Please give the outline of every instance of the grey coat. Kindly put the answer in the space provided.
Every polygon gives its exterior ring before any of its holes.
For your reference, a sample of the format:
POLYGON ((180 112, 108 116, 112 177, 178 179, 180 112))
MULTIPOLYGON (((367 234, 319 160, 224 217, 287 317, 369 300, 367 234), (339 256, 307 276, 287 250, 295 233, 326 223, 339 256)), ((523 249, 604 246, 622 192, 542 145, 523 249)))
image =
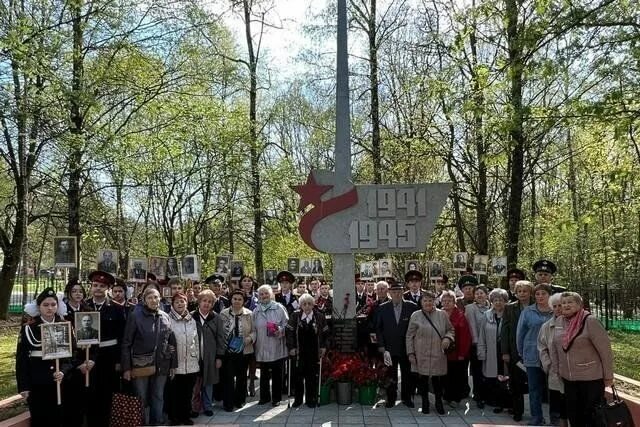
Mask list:
MULTIPOLYGON (((499 334, 498 325, 494 316, 494 309, 484 312, 484 319, 479 329, 477 348, 477 356, 479 360, 483 361, 483 375, 488 378, 496 378, 498 375, 498 367, 497 362, 502 363, 502 356, 498 354, 497 339, 499 334)), ((500 330, 504 325, 504 313, 500 323, 500 330)))
POLYGON ((446 312, 435 308, 432 312, 426 313, 422 310, 415 311, 411 316, 406 335, 406 347, 408 355, 413 354, 416 356, 416 365, 411 367, 412 371, 425 376, 442 376, 447 374, 447 357, 441 346, 442 340, 448 338, 453 343, 455 339, 455 331, 446 312), (428 315, 436 329, 437 327, 438 333, 425 317, 425 315, 428 315))
POLYGON ((192 314, 194 321, 195 319, 199 339, 201 344, 200 359, 202 380, 204 385, 214 384, 218 384, 220 379, 219 370, 216 366, 216 359, 221 357, 218 356, 219 350, 224 344, 220 341, 220 335, 218 331, 223 329, 222 318, 213 311, 210 312, 203 323, 199 310, 195 310, 192 314))
POLYGON ((485 318, 485 313, 492 307, 488 301, 486 305, 482 306, 475 302, 470 304, 465 307, 465 317, 467 318, 470 328, 472 339, 472 344, 477 344, 479 336, 479 330, 485 318))
POLYGON ((149 354, 155 352, 154 358, 157 375, 168 375, 170 368, 176 368, 177 364, 175 335, 172 330, 169 316, 161 310, 153 312, 142 306, 136 306, 127 320, 121 347, 121 363, 123 371, 128 371, 132 369, 132 356, 149 354))
POLYGON ((285 342, 285 331, 288 320, 288 315, 285 308, 281 304, 274 302, 269 309, 265 310, 259 305, 254 309, 253 314, 254 327, 256 332, 256 341, 254 347, 257 362, 273 362, 287 357, 287 352, 285 342), (280 336, 267 336, 267 322, 274 322, 278 327, 280 336))

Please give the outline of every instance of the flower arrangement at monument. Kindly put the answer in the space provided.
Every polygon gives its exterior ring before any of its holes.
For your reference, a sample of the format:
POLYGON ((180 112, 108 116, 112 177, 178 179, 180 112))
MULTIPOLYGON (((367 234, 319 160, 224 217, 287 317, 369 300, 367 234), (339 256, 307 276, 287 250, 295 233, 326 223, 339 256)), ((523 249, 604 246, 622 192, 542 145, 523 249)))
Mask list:
POLYGON ((336 382, 352 382, 360 366, 362 366, 362 359, 355 353, 346 353, 330 352, 323 360, 323 383, 326 384, 336 382))

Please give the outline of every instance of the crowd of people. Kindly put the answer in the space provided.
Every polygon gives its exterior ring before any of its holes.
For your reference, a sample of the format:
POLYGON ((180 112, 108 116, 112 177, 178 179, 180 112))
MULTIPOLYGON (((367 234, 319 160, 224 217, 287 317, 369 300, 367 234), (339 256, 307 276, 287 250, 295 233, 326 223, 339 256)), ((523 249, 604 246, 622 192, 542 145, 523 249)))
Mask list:
MULTIPOLYGON (((251 276, 243 276, 238 283, 229 283, 220 275, 211 275, 202 283, 185 283, 176 278, 165 282, 151 277, 140 290, 102 270, 89 274, 90 292, 76 279, 69 280, 62 297, 49 288, 40 293, 27 313, 29 317, 21 329, 16 362, 17 389, 28 401, 33 426, 108 426, 113 393, 128 388, 142 400, 146 425, 190 425, 201 413, 211 417, 216 400, 225 412, 244 407, 247 397, 255 395, 256 368, 260 369, 258 405, 278 405, 289 389, 294 406, 318 404, 319 363, 332 346, 333 297, 329 284, 319 279, 296 284, 296 278, 288 271, 279 272, 276 285, 260 284, 251 276), (73 358, 57 361, 43 359, 39 324, 66 321, 73 323, 77 312, 100 312, 100 343, 89 348, 74 346, 73 358), (58 384, 62 392, 62 405, 56 405, 58 384)), ((524 395, 528 393, 531 425, 545 424, 542 402, 549 401, 549 420, 553 425, 590 426, 592 409, 604 400, 604 388, 613 382, 613 359, 609 337, 599 321, 585 310, 581 296, 552 284, 556 266, 546 259, 533 264, 535 281, 526 281, 524 271, 515 268, 508 271, 508 289, 489 289, 468 273, 461 276, 450 290, 447 276, 426 287, 421 271, 407 271, 403 285, 392 279, 367 284, 355 276, 357 348, 372 365, 387 365, 386 407, 395 406, 399 388, 401 403, 413 409, 415 395, 421 396, 421 412, 430 413, 430 390, 437 414, 443 414, 471 396, 478 408, 492 405, 494 414, 509 410, 516 422, 524 417, 524 395)))

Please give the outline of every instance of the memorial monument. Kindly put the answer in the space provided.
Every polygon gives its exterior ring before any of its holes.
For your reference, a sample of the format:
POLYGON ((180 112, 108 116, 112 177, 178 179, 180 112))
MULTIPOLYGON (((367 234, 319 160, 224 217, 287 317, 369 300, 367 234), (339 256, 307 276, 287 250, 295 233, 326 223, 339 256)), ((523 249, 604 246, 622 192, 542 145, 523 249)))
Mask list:
POLYGON ((347 19, 346 0, 337 0, 338 21, 337 32, 337 79, 336 108, 335 171, 314 170, 309 173, 306 183, 293 188, 300 196, 299 209, 304 212, 299 224, 299 231, 305 243, 315 250, 331 254, 333 267, 334 311, 334 323, 339 329, 345 325, 344 319, 353 319, 355 315, 355 292, 354 287, 355 253, 419 252, 424 250, 451 189, 451 183, 380 185, 354 185, 351 181, 351 157, 347 36, 347 19))

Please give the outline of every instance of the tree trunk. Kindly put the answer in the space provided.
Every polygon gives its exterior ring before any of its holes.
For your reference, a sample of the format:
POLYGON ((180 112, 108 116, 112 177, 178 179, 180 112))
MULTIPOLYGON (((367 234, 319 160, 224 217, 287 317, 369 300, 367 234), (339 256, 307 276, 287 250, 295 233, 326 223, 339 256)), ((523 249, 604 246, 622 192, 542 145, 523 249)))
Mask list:
MULTIPOLYGON (((486 150, 483 129, 484 99, 483 89, 478 74, 478 64, 476 30, 475 19, 469 36, 469 40, 472 56, 471 60, 473 100, 474 101, 473 112, 473 135, 478 165, 478 179, 476 207, 476 225, 477 229, 476 240, 476 245, 477 253, 484 255, 488 254, 489 239, 488 231, 487 190, 487 177, 486 150)), ((475 0, 472 5, 475 9, 475 0)))
POLYGON ((377 0, 370 0, 370 11, 368 19, 368 30, 367 32, 369 44, 369 59, 370 73, 369 77, 370 89, 370 111, 372 131, 372 157, 374 184, 382 184, 382 157, 379 115, 379 105, 378 56, 377 58, 378 49, 376 37, 376 7, 377 0))
MULTIPOLYGON (((82 163, 84 151, 84 114, 82 110, 83 72, 83 39, 82 16, 82 0, 72 0, 71 5, 73 39, 72 92, 70 102, 70 112, 72 145, 69 162, 68 211, 68 234, 77 238, 76 244, 78 260, 77 269, 81 269, 81 240, 82 234, 80 225, 82 188, 81 183, 83 167, 82 163)), ((70 270, 71 275, 75 274, 70 270)))
POLYGON ((249 136, 251 176, 251 195, 254 224, 254 241, 255 273, 258 278, 263 277, 263 238, 262 234, 263 220, 263 216, 261 206, 261 197, 260 193, 261 185, 260 169, 259 164, 261 152, 259 145, 257 129, 257 116, 256 112, 257 104, 257 68, 258 58, 254 52, 253 39, 251 33, 251 7, 248 0, 243 0, 245 24, 245 33, 249 59, 248 64, 250 76, 249 102, 249 136))
POLYGON ((518 30, 518 0, 505 0, 508 53, 509 60, 510 94, 509 100, 511 109, 511 113, 509 125, 509 133, 511 153, 511 173, 509 187, 509 193, 506 244, 509 266, 516 266, 518 262, 518 254, 521 220, 522 201, 524 188, 524 167, 525 139, 523 131, 524 113, 522 104, 523 68, 524 68, 521 42, 518 30))

